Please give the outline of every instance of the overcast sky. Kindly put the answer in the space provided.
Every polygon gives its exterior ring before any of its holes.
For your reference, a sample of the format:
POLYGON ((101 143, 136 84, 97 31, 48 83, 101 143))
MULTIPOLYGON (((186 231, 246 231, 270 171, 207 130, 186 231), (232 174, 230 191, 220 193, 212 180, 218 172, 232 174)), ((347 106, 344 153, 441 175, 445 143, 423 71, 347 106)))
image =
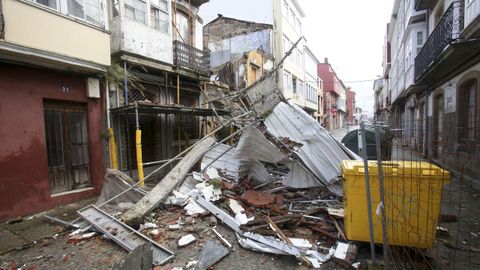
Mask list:
MULTIPOLYGON (((373 98, 372 81, 361 83, 352 81, 371 80, 382 74, 382 50, 384 37, 386 30, 386 24, 389 22, 394 0, 298 0, 306 15, 303 21, 303 31, 308 45, 321 62, 326 56, 340 78, 357 93, 357 105, 371 114, 373 110, 373 98)), ((244 4, 245 0, 210 0, 210 3, 204 4, 200 9, 200 14, 206 23, 217 17, 218 12, 229 17, 260 22, 271 22, 271 15, 262 13, 250 5, 244 4)), ((256 0, 257 5, 264 5, 272 0, 256 0)))

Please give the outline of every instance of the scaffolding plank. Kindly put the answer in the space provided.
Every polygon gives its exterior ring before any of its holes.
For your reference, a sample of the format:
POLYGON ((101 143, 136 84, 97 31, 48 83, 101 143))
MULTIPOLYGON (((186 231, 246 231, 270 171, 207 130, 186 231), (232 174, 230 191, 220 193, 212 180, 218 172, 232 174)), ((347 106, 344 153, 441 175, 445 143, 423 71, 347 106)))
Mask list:
POLYGON ((151 243, 151 247, 153 252, 153 265, 161 265, 173 258, 174 253, 166 248, 158 244, 142 234, 100 209, 94 205, 90 205, 78 211, 78 214, 89 223, 93 225, 97 229, 106 235, 111 239, 129 252, 142 245, 148 242, 151 243), (112 235, 112 229, 116 231, 116 233, 112 235))
POLYGON ((172 192, 175 187, 185 176, 195 164, 199 160, 215 141, 215 139, 211 137, 207 137, 198 143, 193 149, 189 151, 183 159, 179 161, 175 167, 146 195, 122 216, 122 220, 127 223, 131 223, 140 218, 159 204, 163 199, 167 197, 170 192, 172 192))

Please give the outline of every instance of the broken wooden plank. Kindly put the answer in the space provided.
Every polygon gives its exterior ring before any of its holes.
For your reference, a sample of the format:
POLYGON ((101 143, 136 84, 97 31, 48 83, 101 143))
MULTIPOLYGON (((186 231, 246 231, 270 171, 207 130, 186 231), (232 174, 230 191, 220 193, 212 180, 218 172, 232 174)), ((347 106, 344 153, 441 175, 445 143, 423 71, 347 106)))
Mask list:
POLYGON ((205 152, 209 150, 210 146, 214 144, 215 139, 210 136, 199 143, 189 152, 186 155, 160 182, 146 195, 139 201, 135 205, 133 208, 128 210, 122 217, 123 221, 128 224, 130 224, 138 220, 155 207, 172 192, 176 185, 185 178, 185 176, 205 152))
POLYGON ((338 231, 338 232, 344 241, 348 241, 343 231, 334 217, 330 216, 330 217, 332 220, 335 226, 338 231))
POLYGON ((323 229, 313 226, 308 226, 308 228, 321 234, 330 238, 339 240, 339 238, 338 237, 323 229))

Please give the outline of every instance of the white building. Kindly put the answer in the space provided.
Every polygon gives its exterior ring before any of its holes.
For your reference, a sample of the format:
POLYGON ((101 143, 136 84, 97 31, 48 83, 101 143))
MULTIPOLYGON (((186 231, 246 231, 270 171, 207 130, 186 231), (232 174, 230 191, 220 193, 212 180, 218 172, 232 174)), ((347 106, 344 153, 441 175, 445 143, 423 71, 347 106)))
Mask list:
POLYGON ((386 48, 391 47, 391 66, 388 65, 389 54, 387 52, 384 63, 386 83, 383 89, 387 89, 386 100, 389 107, 391 126, 402 129, 405 143, 415 148, 431 159, 440 160, 450 169, 461 171, 468 175, 477 176, 480 164, 477 159, 473 162, 459 162, 459 160, 470 161, 472 157, 479 155, 480 119, 480 53, 480 0, 395 0, 387 41, 386 48))
POLYGON ((316 117, 317 121, 321 121, 323 114, 323 97, 324 99, 323 90, 323 82, 318 75, 318 68, 319 60, 315 56, 313 52, 306 45, 304 48, 304 56, 305 76, 304 74, 305 91, 304 95, 305 103, 304 107, 310 108, 316 106, 316 112, 314 116, 316 117))
MULTIPOLYGON (((390 47, 389 55, 384 55, 391 58, 390 67, 387 76, 388 79, 382 91, 386 91, 388 94, 381 95, 385 98, 389 98, 390 104, 392 127, 404 129, 403 134, 406 138, 414 136, 413 117, 416 112, 405 108, 410 108, 414 101, 406 98, 417 89, 414 81, 415 63, 414 59, 420 51, 426 39, 427 26, 426 21, 427 12, 423 10, 421 11, 414 11, 415 1, 411 0, 395 0, 392 15, 387 32, 387 43, 386 47, 390 47)), ((384 60, 384 65, 388 65, 388 61, 384 60)))

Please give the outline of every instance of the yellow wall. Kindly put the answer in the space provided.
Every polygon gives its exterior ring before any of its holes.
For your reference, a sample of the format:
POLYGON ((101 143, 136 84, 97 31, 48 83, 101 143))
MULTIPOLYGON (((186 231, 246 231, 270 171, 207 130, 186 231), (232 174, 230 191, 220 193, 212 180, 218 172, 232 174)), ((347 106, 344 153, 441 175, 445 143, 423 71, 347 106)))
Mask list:
POLYGON ((65 17, 61 15, 53 14, 54 11, 50 12, 27 3, 22 2, 18 0, 4 0, 3 3, 5 22, 5 41, 11 43, 54 53, 61 55, 84 60, 103 65, 110 65, 110 38, 108 33, 94 28, 65 17))

